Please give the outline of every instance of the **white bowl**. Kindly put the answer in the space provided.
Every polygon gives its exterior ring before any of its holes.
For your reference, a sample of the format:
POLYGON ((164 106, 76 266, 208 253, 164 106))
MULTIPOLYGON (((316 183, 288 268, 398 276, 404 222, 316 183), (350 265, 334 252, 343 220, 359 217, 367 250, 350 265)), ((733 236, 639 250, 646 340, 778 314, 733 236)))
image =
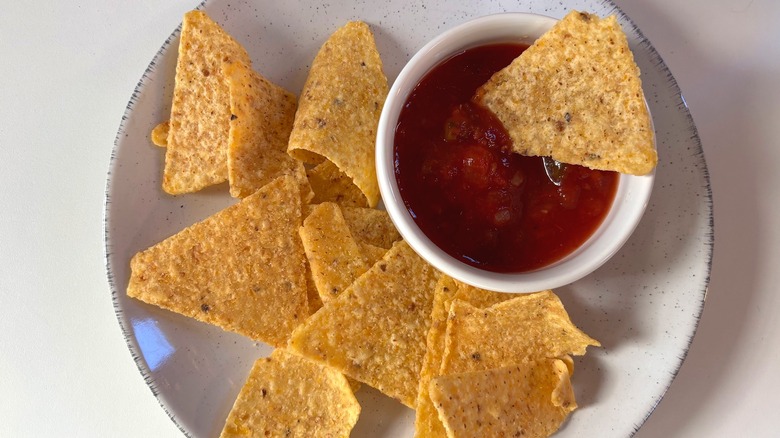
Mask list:
POLYGON ((652 190, 654 174, 643 176, 620 175, 616 194, 610 211, 592 236, 573 252, 555 263, 530 272, 518 273, 500 273, 488 271, 465 264, 443 251, 422 232, 409 213, 400 194, 394 171, 394 135, 400 112, 409 94, 429 70, 461 50, 490 43, 509 42, 532 43, 556 23, 556 19, 535 14, 517 13, 504 13, 478 18, 448 30, 431 41, 415 54, 400 73, 391 88, 379 121, 376 151, 377 176, 384 205, 402 236, 418 254, 440 271, 460 281, 485 289, 504 292, 532 292, 564 286, 588 275, 603 264, 620 249, 632 233, 642 217, 652 190))

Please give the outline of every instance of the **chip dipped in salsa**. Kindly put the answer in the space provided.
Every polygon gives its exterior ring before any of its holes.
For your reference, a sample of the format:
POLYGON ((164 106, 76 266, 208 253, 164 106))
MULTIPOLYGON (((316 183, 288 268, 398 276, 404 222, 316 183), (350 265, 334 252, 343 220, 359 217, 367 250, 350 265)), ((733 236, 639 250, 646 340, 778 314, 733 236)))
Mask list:
POLYGON ((404 203, 417 224, 433 243, 452 256, 470 265, 494 272, 526 272, 552 264, 574 251, 592 235, 609 211, 617 188, 618 174, 548 161, 547 172, 543 157, 528 157, 512 153, 511 140, 505 129, 492 113, 471 101, 477 88, 523 52, 527 46, 516 44, 496 44, 467 49, 441 63, 428 72, 409 96, 400 114, 395 136, 394 151, 395 174, 404 203))

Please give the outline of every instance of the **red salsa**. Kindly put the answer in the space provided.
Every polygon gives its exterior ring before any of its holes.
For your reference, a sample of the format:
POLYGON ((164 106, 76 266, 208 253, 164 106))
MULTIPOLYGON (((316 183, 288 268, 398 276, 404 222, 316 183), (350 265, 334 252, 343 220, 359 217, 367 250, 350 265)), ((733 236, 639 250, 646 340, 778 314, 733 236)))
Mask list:
POLYGON ((495 272, 525 272, 549 265, 571 253, 591 235, 604 219, 614 199, 618 177, 614 172, 597 171, 574 165, 562 165, 554 170, 560 185, 554 184, 546 173, 542 158, 521 156, 511 152, 511 139, 501 124, 490 112, 470 101, 476 89, 520 54, 527 46, 512 44, 497 44, 468 49, 439 64, 424 77, 409 96, 399 116, 394 145, 395 174, 404 203, 420 229, 442 250, 465 263, 495 272))

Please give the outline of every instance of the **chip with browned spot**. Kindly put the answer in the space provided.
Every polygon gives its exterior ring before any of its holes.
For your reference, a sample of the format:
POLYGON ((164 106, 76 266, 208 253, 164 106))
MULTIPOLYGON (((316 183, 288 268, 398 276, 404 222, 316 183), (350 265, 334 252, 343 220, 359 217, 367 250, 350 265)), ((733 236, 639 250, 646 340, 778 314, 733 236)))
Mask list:
POLYGON ((345 173, 361 191, 370 207, 376 206, 380 198, 374 159, 375 140, 378 122, 388 90, 388 86, 380 57, 368 25, 362 22, 349 22, 332 34, 320 49, 314 60, 301 94, 287 151, 293 156, 308 163, 318 164, 327 159, 335 164, 339 170, 345 173))
POLYGON ((572 11, 541 37, 507 67, 497 73, 477 91, 475 100, 492 111, 503 124, 513 141, 513 150, 523 155, 550 156, 560 162, 581 165, 591 168, 640 175, 651 173, 657 162, 653 128, 642 90, 639 69, 635 63, 625 35, 614 15, 603 19, 588 13, 572 11))
POLYGON ((304 252, 298 233, 301 222, 301 203, 298 185, 292 177, 281 177, 235 205, 229 207, 134 256, 131 261, 131 276, 127 290, 127 295, 141 300, 274 346, 284 346, 291 333, 308 315, 304 252))
POLYGON ((165 163, 162 187, 169 194, 181 194, 196 191, 208 186, 226 181, 228 177, 227 166, 227 154, 230 114, 230 105, 227 84, 221 70, 222 62, 241 61, 249 65, 251 61, 243 47, 202 11, 191 11, 184 15, 180 39, 165 163))
POLYGON ((567 367, 562 360, 542 358, 538 360, 527 361, 514 365, 495 369, 435 377, 430 384, 430 394, 449 437, 513 437, 536 438, 546 437, 557 431, 569 413, 577 407, 567 367))
POLYGON ((220 438, 256 437, 348 437, 357 420, 361 409, 344 375, 334 370, 282 349, 276 349, 270 357, 257 359, 228 417, 220 438))
POLYGON ((419 375, 426 349, 425 338, 429 328, 434 290, 439 274, 413 251, 406 242, 400 241, 378 262, 347 289, 312 316, 293 333, 289 346, 292 350, 342 372, 346 375, 373 387, 411 407, 416 403, 419 375))

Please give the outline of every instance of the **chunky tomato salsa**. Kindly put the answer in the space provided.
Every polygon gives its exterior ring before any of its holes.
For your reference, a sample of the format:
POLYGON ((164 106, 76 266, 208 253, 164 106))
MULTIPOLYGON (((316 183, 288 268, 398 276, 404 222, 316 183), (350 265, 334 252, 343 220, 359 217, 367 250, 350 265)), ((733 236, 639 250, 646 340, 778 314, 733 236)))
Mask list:
POLYGON ((487 110, 471 102, 476 89, 520 54, 527 46, 512 44, 496 44, 468 49, 439 64, 425 76, 410 95, 399 117, 394 144, 395 173, 401 195, 409 212, 425 234, 444 251, 465 263, 495 272, 524 272, 546 266, 566 256, 587 240, 604 219, 614 199, 618 177, 614 172, 597 171, 574 165, 549 165, 546 172, 543 158, 521 156, 511 152, 511 140, 500 122, 487 110))

